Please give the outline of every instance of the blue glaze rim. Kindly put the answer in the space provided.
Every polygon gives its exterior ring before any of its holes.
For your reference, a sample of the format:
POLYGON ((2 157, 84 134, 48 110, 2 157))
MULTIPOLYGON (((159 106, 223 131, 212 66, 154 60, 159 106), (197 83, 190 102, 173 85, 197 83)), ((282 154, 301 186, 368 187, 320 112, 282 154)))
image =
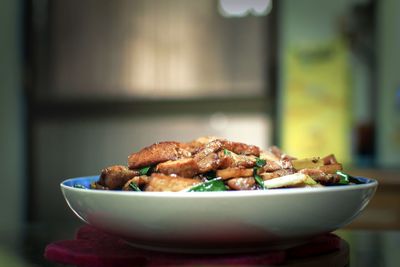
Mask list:
MULTIPOLYGON (((311 190, 314 191, 318 188, 283 188, 266 190, 244 191, 228 191, 206 192, 135 192, 131 191, 111 190, 98 190, 90 189, 90 184, 99 180, 99 175, 94 176, 88 176, 71 178, 64 181, 59 186, 69 188, 80 190, 87 190, 99 192, 109 192, 132 193, 143 193, 147 194, 158 193, 171 194, 169 193, 175 194, 179 193, 194 194, 192 193, 199 194, 206 194, 225 193, 229 193, 236 192, 234 194, 247 192, 251 192, 252 194, 262 192, 273 192, 284 191, 288 192, 288 190, 293 191, 305 190, 307 191, 311 190), (76 185, 86 187, 84 188, 75 187, 78 186, 76 185)), ((356 188, 367 185, 378 184, 377 180, 370 178, 356 176, 352 176, 357 179, 361 182, 360 184, 342 185, 336 185, 326 186, 325 189, 343 188, 356 188)))

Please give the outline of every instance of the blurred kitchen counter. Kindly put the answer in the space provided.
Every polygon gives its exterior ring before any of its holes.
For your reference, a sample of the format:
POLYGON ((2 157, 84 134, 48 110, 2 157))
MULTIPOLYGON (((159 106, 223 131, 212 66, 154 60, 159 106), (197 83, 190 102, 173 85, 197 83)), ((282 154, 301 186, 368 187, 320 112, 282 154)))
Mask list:
POLYGON ((356 169, 350 168, 349 173, 355 176, 362 176, 376 179, 379 183, 378 188, 375 195, 367 207, 357 219, 346 228, 359 229, 400 229, 400 169, 356 169))

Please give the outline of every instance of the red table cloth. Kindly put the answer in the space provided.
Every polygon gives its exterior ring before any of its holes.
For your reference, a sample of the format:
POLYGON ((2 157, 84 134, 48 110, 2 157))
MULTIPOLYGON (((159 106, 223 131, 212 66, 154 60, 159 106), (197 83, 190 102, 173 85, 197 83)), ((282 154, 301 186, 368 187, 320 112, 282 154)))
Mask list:
POLYGON ((71 240, 64 240, 54 242, 46 246, 44 255, 47 260, 58 263, 72 265, 82 267, 102 267, 149 266, 270 266, 283 265, 294 262, 300 258, 302 262, 306 259, 312 259, 321 255, 327 255, 331 253, 337 252, 343 249, 343 240, 334 234, 325 234, 314 238, 309 243, 283 250, 275 250, 251 253, 219 254, 182 254, 151 251, 136 248, 131 246, 122 240, 114 236, 105 233, 90 226, 84 225, 77 231, 75 239, 71 240))

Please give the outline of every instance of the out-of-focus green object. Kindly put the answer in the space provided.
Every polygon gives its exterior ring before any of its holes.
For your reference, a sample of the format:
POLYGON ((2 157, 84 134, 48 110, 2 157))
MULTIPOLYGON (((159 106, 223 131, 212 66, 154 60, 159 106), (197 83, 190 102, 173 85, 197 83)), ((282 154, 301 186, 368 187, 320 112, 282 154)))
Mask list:
POLYGON ((30 267, 32 266, 28 264, 21 260, 18 256, 7 250, 0 248, 0 266, 9 267, 30 267))

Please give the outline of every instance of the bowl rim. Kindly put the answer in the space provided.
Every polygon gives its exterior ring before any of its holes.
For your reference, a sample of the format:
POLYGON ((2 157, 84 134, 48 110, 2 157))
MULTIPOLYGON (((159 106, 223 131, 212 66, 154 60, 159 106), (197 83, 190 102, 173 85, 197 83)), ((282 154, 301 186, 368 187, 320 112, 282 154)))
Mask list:
POLYGON ((66 179, 59 184, 62 191, 70 191, 78 193, 102 195, 106 196, 109 195, 127 196, 134 197, 132 196, 148 197, 187 198, 208 198, 213 197, 217 198, 258 196, 281 195, 304 194, 319 194, 329 192, 358 191, 378 187, 378 182, 376 179, 358 176, 354 176, 367 182, 362 184, 340 185, 336 185, 318 188, 285 188, 262 190, 223 191, 205 192, 187 192, 183 191, 179 192, 139 192, 133 191, 111 190, 101 190, 77 188, 73 187, 73 183, 78 183, 84 181, 88 181, 93 182, 98 180, 99 176, 95 175, 96 176, 85 176, 66 179))

